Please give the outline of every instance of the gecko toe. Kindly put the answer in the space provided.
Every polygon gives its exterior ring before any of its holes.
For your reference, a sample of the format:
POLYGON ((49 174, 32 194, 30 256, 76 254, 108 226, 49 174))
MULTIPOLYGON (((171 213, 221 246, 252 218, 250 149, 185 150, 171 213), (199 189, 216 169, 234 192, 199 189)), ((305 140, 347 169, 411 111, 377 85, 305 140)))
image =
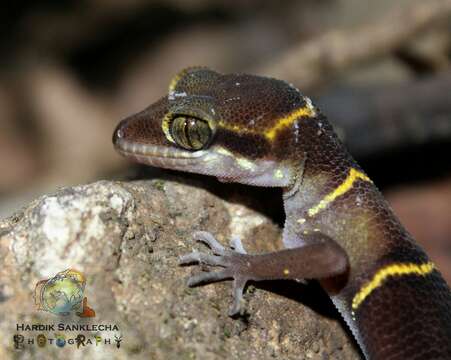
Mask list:
POLYGON ((248 279, 245 274, 247 267, 246 259, 251 256, 247 253, 238 237, 233 237, 230 243, 232 249, 227 249, 216 240, 212 234, 202 231, 198 231, 193 234, 193 238, 206 244, 212 250, 213 255, 196 251, 180 256, 179 265, 204 264, 210 266, 218 266, 224 268, 218 271, 204 272, 191 276, 188 280, 187 285, 191 287, 229 279, 233 279, 233 303, 229 311, 229 316, 235 316, 241 313, 242 307, 244 289, 248 279))
POLYGON ((199 285, 206 284, 232 278, 232 275, 226 270, 220 270, 222 271, 208 272, 201 273, 191 276, 188 280, 187 285, 190 287, 194 287, 199 285))
POLYGON ((203 231, 198 231, 194 233, 193 234, 193 238, 198 241, 202 242, 209 246, 213 253, 217 255, 225 255, 227 251, 222 244, 219 243, 211 233, 203 231))
POLYGON ((212 255, 207 254, 195 251, 191 253, 181 256, 179 260, 179 265, 187 265, 196 263, 203 264, 211 266, 219 266, 226 267, 230 264, 225 257, 212 255))
POLYGON ((242 243, 241 239, 237 236, 233 236, 230 241, 230 246, 237 252, 243 254, 247 254, 247 253, 242 243))

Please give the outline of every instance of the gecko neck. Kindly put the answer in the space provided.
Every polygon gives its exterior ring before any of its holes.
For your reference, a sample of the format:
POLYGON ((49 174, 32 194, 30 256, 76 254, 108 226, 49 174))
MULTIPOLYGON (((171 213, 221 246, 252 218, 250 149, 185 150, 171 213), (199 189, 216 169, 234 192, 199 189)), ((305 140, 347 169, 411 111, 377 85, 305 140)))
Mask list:
MULTIPOLYGON (((284 192, 284 205, 286 216, 284 232, 284 245, 289 248, 300 246, 304 243, 303 237, 310 232, 319 231, 335 239, 348 253, 352 267, 355 272, 365 271, 369 263, 376 261, 383 254, 385 245, 389 238, 383 231, 385 219, 395 219, 388 205, 372 182, 356 163, 335 134, 331 125, 325 118, 320 116, 316 121, 307 120, 300 123, 300 131, 304 136, 305 141, 299 143, 296 153, 299 158, 298 164, 303 162, 301 178, 297 180, 292 189, 284 192), (376 209, 373 204, 378 204, 376 209)), ((404 230, 397 220, 395 227, 404 230)))

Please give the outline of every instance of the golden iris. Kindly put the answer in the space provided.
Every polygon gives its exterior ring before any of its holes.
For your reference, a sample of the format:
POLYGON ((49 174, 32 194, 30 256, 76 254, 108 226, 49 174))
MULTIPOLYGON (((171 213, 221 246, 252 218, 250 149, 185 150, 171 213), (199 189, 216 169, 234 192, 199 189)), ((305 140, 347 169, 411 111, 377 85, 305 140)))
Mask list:
POLYGON ((176 143, 183 148, 190 150, 200 150, 208 144, 212 136, 212 132, 207 122, 197 118, 185 116, 178 116, 173 119, 170 127, 171 135, 176 143))

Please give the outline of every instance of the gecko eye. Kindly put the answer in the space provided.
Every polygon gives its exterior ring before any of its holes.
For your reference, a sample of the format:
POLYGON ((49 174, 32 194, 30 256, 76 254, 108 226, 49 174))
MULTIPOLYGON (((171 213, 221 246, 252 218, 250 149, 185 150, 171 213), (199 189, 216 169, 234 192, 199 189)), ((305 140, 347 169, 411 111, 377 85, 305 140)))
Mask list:
POLYGON ((176 143, 181 147, 188 150, 200 150, 208 144, 212 136, 212 132, 207 122, 197 118, 184 116, 180 116, 174 118, 171 124, 170 129, 171 135, 176 143))

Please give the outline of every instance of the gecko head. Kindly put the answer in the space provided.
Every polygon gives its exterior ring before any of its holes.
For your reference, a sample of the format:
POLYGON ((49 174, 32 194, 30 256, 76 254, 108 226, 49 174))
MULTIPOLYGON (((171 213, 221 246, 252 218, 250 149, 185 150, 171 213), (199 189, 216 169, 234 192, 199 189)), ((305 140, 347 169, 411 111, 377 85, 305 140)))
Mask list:
POLYGON ((303 96, 297 89, 283 81, 263 77, 241 74, 224 75, 205 68, 188 68, 176 75, 170 83, 168 95, 164 97, 144 110, 123 120, 117 127, 113 136, 114 147, 122 154, 139 162, 155 166, 215 176, 223 181, 265 186, 289 186, 293 181, 297 165, 302 159, 302 153, 296 150, 301 140, 299 121, 316 116, 316 110, 309 99, 303 96))

